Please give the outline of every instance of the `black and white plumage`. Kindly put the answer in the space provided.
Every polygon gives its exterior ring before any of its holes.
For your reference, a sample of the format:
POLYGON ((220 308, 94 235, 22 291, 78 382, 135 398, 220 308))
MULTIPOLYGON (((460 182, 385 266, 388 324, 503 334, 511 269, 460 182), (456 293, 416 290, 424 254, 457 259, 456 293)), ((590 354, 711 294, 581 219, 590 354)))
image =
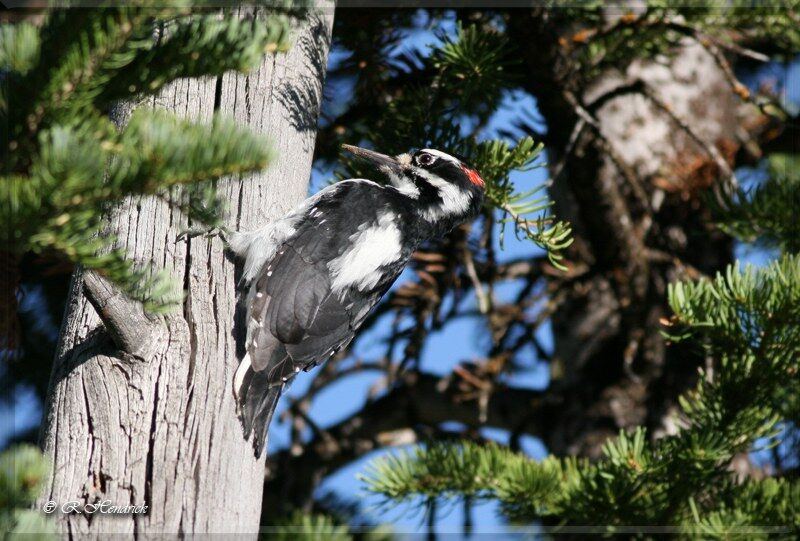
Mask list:
POLYGON ((244 259, 243 278, 247 291, 244 301, 247 314, 246 353, 234 377, 234 388, 246 435, 253 433, 256 456, 260 456, 269 424, 281 392, 299 371, 308 370, 331 357, 350 342, 368 314, 400 274, 412 254, 423 241, 441 235, 478 214, 483 202, 484 183, 479 174, 456 158, 437 150, 427 149, 392 157, 345 144, 345 149, 371 162, 389 178, 391 186, 364 179, 345 180, 330 186, 308 199, 286 216, 257 231, 230 234, 229 245, 233 252, 244 259))

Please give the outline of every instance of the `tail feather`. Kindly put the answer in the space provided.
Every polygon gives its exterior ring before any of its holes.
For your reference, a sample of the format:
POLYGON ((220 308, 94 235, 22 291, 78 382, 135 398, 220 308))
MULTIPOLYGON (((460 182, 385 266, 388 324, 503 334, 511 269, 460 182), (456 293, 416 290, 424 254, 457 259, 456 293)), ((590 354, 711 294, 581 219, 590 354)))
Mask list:
POLYGON ((283 385, 278 385, 267 390, 261 397, 258 408, 258 412, 254 415, 251 426, 254 433, 253 442, 256 457, 260 458, 261 454, 267 443, 267 432, 283 389, 283 385))
POLYGON ((234 378, 234 393, 236 397, 238 412, 243 424, 245 438, 249 438, 253 432, 253 441, 256 457, 260 456, 266 444, 267 431, 285 384, 269 383, 267 370, 256 372, 251 367, 249 357, 245 356, 242 360, 234 378))

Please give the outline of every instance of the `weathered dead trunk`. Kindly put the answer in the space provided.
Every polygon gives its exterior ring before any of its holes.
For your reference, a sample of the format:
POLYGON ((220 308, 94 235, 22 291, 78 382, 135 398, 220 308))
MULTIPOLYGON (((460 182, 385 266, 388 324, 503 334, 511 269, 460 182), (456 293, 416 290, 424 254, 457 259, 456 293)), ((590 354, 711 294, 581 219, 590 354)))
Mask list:
MULTIPOLYGON (((51 381, 42 440, 46 453, 53 458, 54 471, 42 501, 91 503, 106 500, 116 505, 148 505, 146 515, 54 514, 70 536, 113 532, 144 535, 217 532, 256 533, 259 523, 264 472, 263 460, 257 461, 237 418, 230 384, 237 364, 237 333, 233 332, 236 299, 234 263, 226 256, 221 240, 199 237, 176 243, 177 234, 188 225, 183 216, 155 197, 127 201, 112 214, 110 229, 133 259, 167 269, 178 283, 184 283, 185 309, 155 324, 142 326, 140 359, 120 352, 83 292, 84 280, 79 272, 74 278, 51 381)), ((229 73, 220 79, 182 80, 166 89, 153 103, 194 119, 207 120, 216 108, 270 137, 278 157, 265 173, 246 178, 233 178, 219 183, 219 193, 228 204, 227 227, 248 230, 284 213, 306 196, 333 16, 332 5, 316 10, 295 29, 292 49, 286 54, 266 57, 259 69, 247 75, 229 73)))

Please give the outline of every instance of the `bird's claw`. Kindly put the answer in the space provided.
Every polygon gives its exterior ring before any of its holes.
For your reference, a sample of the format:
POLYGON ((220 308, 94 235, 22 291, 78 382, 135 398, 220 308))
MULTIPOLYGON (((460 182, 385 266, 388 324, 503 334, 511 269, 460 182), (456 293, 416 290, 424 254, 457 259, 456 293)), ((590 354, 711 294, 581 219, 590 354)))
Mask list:
POLYGON ((201 236, 205 238, 219 237, 224 241, 226 241, 226 232, 223 228, 217 227, 213 227, 209 229, 188 229, 181 232, 176 238, 176 243, 196 237, 201 236))

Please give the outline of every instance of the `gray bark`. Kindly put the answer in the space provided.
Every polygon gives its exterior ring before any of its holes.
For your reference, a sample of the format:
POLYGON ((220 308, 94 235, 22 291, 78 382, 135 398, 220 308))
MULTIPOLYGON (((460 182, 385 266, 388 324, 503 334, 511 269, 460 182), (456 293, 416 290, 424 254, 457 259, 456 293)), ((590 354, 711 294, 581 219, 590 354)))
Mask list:
MULTIPOLYGON (((53 460, 53 472, 42 497, 43 501, 91 503, 106 500, 116 505, 148 505, 146 515, 110 516, 54 513, 61 527, 70 536, 116 533, 145 535, 207 533, 255 533, 259 525, 265 462, 255 460, 252 445, 244 440, 230 385, 238 362, 235 324, 236 270, 219 239, 196 238, 176 243, 176 235, 188 226, 185 217, 158 199, 148 197, 125 202, 110 218, 110 228, 132 259, 169 270, 186 295, 182 313, 171 314, 142 330, 143 347, 134 356, 119 350, 135 336, 127 324, 104 326, 97 310, 106 311, 104 321, 122 306, 107 289, 105 298, 86 300, 81 273, 74 275, 50 385, 42 439, 45 451, 53 460)), ((271 55, 251 74, 228 74, 220 79, 178 80, 153 102, 191 119, 208 120, 216 108, 269 137, 278 157, 263 174, 218 182, 219 193, 229 203, 225 226, 235 229, 252 229, 284 214, 306 196, 333 17, 333 4, 328 4, 296 27, 293 46, 287 54, 271 55)))

